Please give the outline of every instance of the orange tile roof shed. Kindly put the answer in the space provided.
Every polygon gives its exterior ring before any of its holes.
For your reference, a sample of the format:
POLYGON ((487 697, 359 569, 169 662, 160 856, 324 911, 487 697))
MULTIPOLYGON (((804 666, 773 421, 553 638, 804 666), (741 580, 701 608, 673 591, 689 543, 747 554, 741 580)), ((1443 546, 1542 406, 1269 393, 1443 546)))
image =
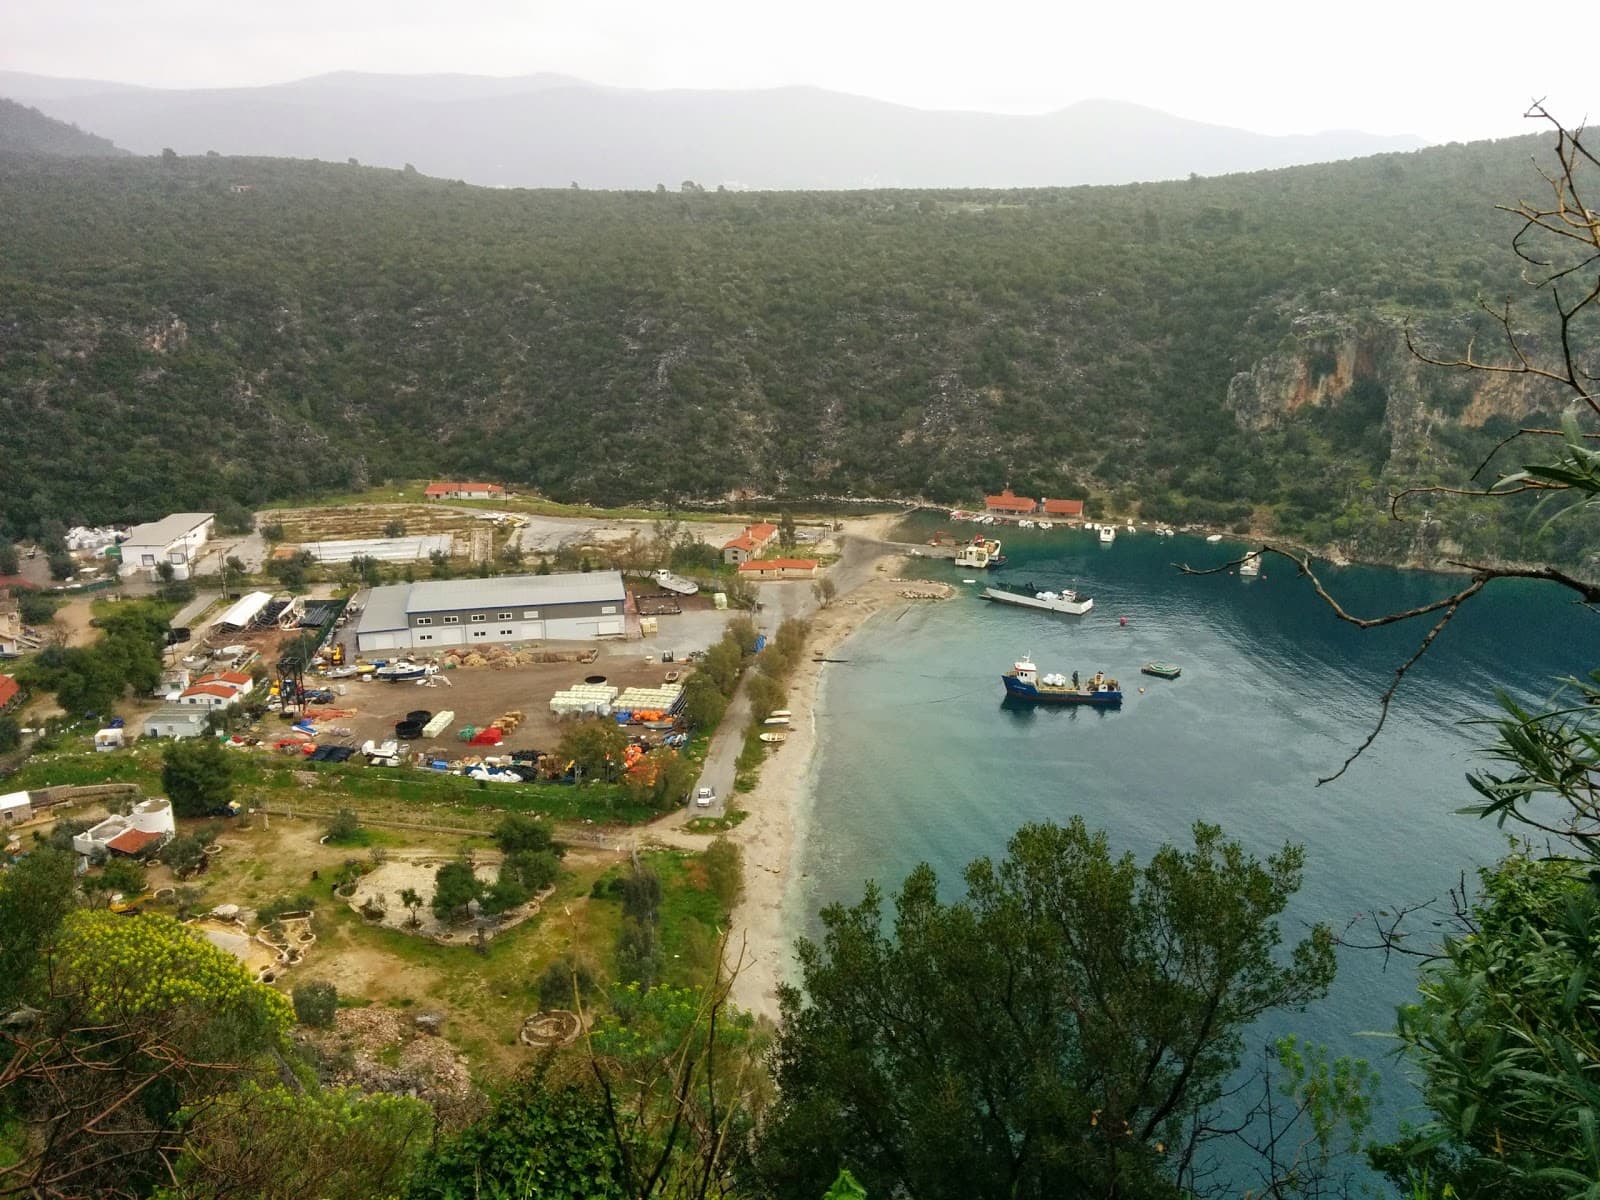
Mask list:
POLYGON ((130 828, 106 843, 108 849, 129 855, 135 855, 153 843, 160 841, 163 835, 158 832, 146 831, 130 828))

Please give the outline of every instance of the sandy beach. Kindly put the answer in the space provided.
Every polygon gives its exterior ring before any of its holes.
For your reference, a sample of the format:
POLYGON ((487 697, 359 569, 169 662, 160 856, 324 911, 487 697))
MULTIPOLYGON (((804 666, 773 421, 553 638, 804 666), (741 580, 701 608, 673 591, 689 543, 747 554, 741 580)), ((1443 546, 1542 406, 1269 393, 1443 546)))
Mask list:
POLYGON ((728 835, 744 851, 744 896, 734 915, 728 954, 730 966, 740 963, 731 998, 739 1008, 776 1021, 778 1017, 777 987, 789 970, 792 950, 784 925, 783 901, 788 884, 797 827, 808 816, 810 780, 816 748, 815 705, 826 664, 815 660, 827 657, 869 618, 883 611, 933 601, 905 598, 904 591, 950 593, 944 585, 900 578, 907 560, 897 554, 878 558, 872 576, 813 615, 809 651, 790 684, 789 706, 798 714, 787 741, 765 762, 756 788, 740 800, 750 815, 728 835))

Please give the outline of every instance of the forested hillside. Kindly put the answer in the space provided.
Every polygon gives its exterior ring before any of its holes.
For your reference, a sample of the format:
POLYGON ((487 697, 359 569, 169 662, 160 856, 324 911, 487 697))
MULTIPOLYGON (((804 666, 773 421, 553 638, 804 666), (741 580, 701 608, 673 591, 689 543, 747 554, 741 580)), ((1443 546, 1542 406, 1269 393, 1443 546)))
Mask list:
MULTIPOLYGON (((1091 491, 1101 502, 1161 519, 1257 524, 1379 555, 1413 551, 1414 526, 1393 531, 1373 514, 1389 482, 1457 478, 1520 419, 1557 401, 1518 385, 1420 368, 1403 348, 1402 321, 1414 316, 1427 343, 1458 349, 1487 322, 1473 316, 1475 298, 1525 292, 1507 244, 1517 223, 1492 207, 1538 190, 1531 137, 1184 183, 1041 191, 794 193, 495 191, 351 165, 219 158, 0 163, 0 428, 7 452, 1 517, 14 533, 45 519, 123 520, 236 499, 248 502, 434 473, 476 474, 595 502, 709 499, 743 486, 779 496, 904 495, 959 502, 1005 483, 1034 494, 1091 491)), ((1526 545, 1517 519, 1474 518, 1434 505, 1468 549, 1570 554, 1561 526, 1526 545)))
POLYGON ((105 138, 85 132, 74 125, 48 116, 34 108, 0 97, 0 154, 45 154, 69 156, 115 156, 129 153, 105 138))

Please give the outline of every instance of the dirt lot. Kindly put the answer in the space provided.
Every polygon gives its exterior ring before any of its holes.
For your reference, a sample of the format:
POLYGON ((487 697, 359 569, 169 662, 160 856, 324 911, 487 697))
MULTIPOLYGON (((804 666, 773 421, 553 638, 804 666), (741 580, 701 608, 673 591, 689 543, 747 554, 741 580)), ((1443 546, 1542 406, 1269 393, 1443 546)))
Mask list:
MULTIPOLYGON (((416 684, 340 681, 350 685, 340 704, 358 710, 354 717, 337 719, 337 725, 350 728, 356 744, 369 738, 379 741, 393 737, 393 725, 413 709, 452 710, 456 715, 450 728, 435 741, 411 743, 414 750, 433 749, 442 757, 454 757, 467 751, 455 733, 465 725, 484 726, 509 710, 520 709, 527 719, 502 745, 501 750, 552 749, 564 728, 549 711, 550 695, 600 673, 615 687, 660 686, 672 665, 646 664, 640 656, 605 656, 594 664, 563 663, 534 665, 495 670, 487 667, 450 670, 431 678, 429 687, 416 684)), ((496 753, 486 748, 474 748, 474 753, 496 753)))
POLYGON ((485 525, 466 512, 442 505, 363 505, 273 510, 269 518, 283 524, 285 542, 378 538, 385 536, 385 526, 398 519, 404 524, 407 536, 463 532, 477 525, 485 525))

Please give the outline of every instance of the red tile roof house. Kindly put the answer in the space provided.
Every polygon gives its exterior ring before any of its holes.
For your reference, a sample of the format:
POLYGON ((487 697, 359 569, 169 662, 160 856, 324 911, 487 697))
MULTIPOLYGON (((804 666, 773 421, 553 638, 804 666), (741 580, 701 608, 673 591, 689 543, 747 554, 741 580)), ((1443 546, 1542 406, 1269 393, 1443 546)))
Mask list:
POLYGON ((759 579, 807 579, 816 577, 819 565, 818 560, 800 559, 772 559, 757 561, 747 561, 740 564, 738 570, 741 577, 759 579))
POLYGON ((240 688, 226 683, 212 682, 193 685, 181 693, 178 702, 184 705, 194 705, 214 708, 229 707, 238 702, 244 694, 240 688))
POLYGON ((1042 513, 1048 517, 1057 517, 1065 519, 1081 519, 1084 514, 1084 500, 1079 500, 1044 498, 1042 513))
POLYGON ((252 677, 247 673, 229 671, 223 672, 208 673, 191 680, 191 688, 206 684, 220 684, 233 689, 241 699, 253 690, 254 683, 252 677))
POLYGON ((14 678, 8 675, 0 675, 0 712, 4 712, 19 700, 21 693, 20 686, 14 678))
POLYGON ((491 499, 503 497, 506 489, 501 485, 479 482, 440 481, 430 483, 424 490, 424 497, 431 500, 454 499, 491 499))
POLYGON ((767 548, 778 535, 778 527, 769 523, 759 523, 747 526, 742 534, 725 543, 722 549, 724 563, 738 565, 757 557, 767 548))
POLYGON ((1006 488, 998 495, 986 496, 986 509, 989 513, 1008 515, 1030 515, 1038 509, 1038 503, 1030 498, 1015 496, 1010 489, 1006 488))

